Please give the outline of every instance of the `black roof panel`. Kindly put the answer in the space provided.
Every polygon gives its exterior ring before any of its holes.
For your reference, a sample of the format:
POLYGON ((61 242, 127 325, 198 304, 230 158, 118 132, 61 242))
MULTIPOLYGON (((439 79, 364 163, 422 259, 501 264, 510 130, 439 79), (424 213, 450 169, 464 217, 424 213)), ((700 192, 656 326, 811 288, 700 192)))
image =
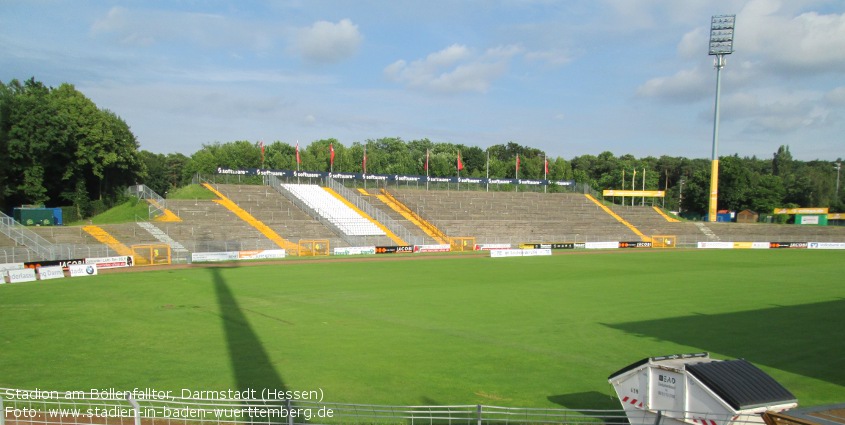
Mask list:
POLYGON ((788 403, 797 401, 795 396, 770 376, 746 360, 740 359, 686 365, 686 369, 693 375, 736 410, 742 410, 774 404, 788 403))

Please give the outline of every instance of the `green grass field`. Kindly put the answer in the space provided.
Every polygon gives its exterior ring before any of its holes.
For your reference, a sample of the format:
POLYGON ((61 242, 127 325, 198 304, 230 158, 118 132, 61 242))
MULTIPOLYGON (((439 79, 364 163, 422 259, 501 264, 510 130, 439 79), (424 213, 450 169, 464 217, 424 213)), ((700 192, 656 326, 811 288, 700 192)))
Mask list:
POLYGON ((707 351, 715 358, 746 358, 773 376, 797 396, 801 407, 845 401, 845 263, 842 252, 806 250, 664 251, 649 250, 499 259, 480 257, 438 257, 407 261, 319 261, 106 274, 96 277, 0 286, 0 387, 56 390, 110 388, 148 388, 192 391, 272 387, 299 390, 323 389, 326 401, 374 404, 481 404, 522 407, 618 409, 606 376, 644 356, 707 351))

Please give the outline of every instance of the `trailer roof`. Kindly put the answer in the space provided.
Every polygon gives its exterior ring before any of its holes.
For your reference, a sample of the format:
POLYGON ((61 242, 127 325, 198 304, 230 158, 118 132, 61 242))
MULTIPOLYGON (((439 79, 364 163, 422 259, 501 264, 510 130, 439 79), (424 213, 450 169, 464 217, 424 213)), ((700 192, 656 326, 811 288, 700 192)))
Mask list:
POLYGON ((682 369, 686 363, 693 359, 697 361, 710 361, 709 353, 703 352, 704 353, 675 354, 645 358, 626 366, 621 369, 614 372, 608 376, 608 380, 610 380, 629 371, 636 369, 643 365, 651 363, 660 363, 666 365, 670 365, 677 368, 682 369))
POLYGON ((780 384, 764 372, 749 362, 743 359, 704 363, 690 364, 685 367, 689 372, 736 410, 749 409, 776 404, 791 403, 797 402, 796 397, 780 384))

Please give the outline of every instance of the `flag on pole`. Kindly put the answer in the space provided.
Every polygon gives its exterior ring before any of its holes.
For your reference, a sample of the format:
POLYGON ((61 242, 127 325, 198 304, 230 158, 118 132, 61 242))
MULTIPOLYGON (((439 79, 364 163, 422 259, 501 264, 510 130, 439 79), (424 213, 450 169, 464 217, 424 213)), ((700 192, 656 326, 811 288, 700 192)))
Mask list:
MULTIPOLYGON (((544 152, 544 180, 547 180, 548 178, 549 163, 547 157, 544 152)), ((544 194, 545 192, 546 194, 548 185, 544 185, 544 194)))
POLYGON ((296 160, 298 167, 301 163, 301 159, 300 155, 299 144, 297 140, 296 147, 296 160))
POLYGON ((265 152, 265 146, 263 141, 259 141, 259 144, 261 156, 261 160, 262 168, 264 164, 265 152))
POLYGON ((458 151, 457 162, 457 170, 460 171, 464 169, 464 166, 462 162, 461 157, 460 151, 458 151))
POLYGON ((517 154, 516 159, 516 173, 518 179, 518 175, 520 167, 520 161, 519 154, 517 154))
POLYGON ((429 149, 427 149, 426 154, 425 166, 426 178, 426 190, 428 190, 429 184, 429 149))
POLYGON ((333 165, 335 157, 335 152, 333 148, 333 143, 330 143, 330 166, 334 166, 333 165))
POLYGON ((367 161, 366 146, 365 144, 364 149, 362 164, 362 169, 364 174, 366 174, 367 170, 367 161))

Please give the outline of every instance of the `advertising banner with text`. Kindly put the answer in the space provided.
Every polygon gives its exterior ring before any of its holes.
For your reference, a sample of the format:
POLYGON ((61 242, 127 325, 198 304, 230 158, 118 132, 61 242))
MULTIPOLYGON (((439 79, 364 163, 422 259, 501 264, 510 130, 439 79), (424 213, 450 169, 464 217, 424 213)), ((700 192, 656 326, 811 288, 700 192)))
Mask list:
POLYGON ((227 175, 258 176, 271 175, 282 178, 323 178, 330 177, 339 181, 353 180, 360 181, 381 181, 391 183, 442 183, 487 184, 502 184, 540 186, 556 185, 565 187, 574 186, 575 182, 568 180, 554 181, 550 180, 481 178, 459 177, 442 177, 412 176, 392 174, 388 175, 380 174, 346 173, 313 172, 309 171, 275 170, 251 168, 243 169, 234 169, 223 167, 217 167, 217 174, 227 175))

